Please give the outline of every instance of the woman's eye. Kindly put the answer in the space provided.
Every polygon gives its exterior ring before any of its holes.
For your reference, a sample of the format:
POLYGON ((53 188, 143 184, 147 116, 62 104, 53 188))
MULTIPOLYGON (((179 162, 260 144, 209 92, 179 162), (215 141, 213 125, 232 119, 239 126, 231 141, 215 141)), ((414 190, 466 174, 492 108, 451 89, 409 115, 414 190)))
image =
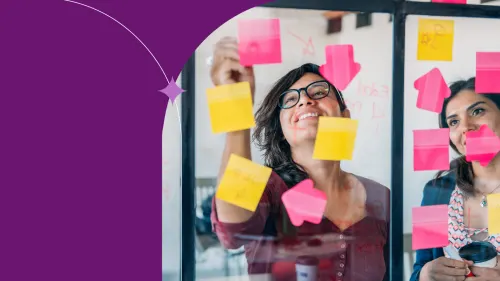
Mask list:
POLYGON ((472 112, 473 117, 474 116, 475 116, 485 111, 483 110, 485 109, 479 108, 478 108, 476 109, 472 112))
POLYGON ((326 92, 326 90, 322 89, 320 90, 319 90, 313 93, 315 94, 312 95, 317 96, 321 96, 325 94, 326 92))
POLYGON ((452 120, 449 122, 449 126, 451 126, 451 127, 456 125, 458 122, 457 120, 452 120))
POLYGON ((286 99, 285 102, 288 103, 295 102, 295 97, 290 97, 286 99))

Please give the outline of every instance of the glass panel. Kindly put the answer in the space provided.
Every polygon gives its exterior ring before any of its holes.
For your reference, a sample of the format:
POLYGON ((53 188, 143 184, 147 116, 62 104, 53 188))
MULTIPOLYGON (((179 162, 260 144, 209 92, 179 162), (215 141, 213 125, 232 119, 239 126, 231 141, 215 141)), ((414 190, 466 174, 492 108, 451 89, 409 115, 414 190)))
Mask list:
MULTIPOLYGON (((295 280, 297 275, 311 273, 314 267, 318 269, 320 280, 383 280, 388 261, 384 255, 388 235, 389 191, 391 171, 392 34, 392 25, 387 14, 373 14, 370 25, 356 29, 356 14, 331 11, 260 8, 253 8, 228 21, 212 33, 196 50, 196 218, 197 280, 227 280, 218 278, 229 276, 260 276, 265 280, 295 280), (361 70, 342 92, 351 118, 358 121, 357 132, 352 160, 341 161, 341 168, 348 173, 336 176, 334 161, 312 160, 319 117, 313 116, 295 122, 291 112, 308 113, 340 117, 340 107, 334 93, 319 101, 308 103, 302 92, 302 104, 282 113, 283 117, 276 129, 268 129, 270 138, 278 134, 276 142, 285 147, 279 152, 273 152, 274 164, 264 161, 263 152, 252 142, 251 157, 254 164, 272 166, 273 170, 256 212, 252 213, 236 206, 217 202, 217 215, 219 222, 214 220, 216 233, 212 232, 210 214, 216 212, 212 207, 212 198, 218 186, 217 180, 226 141, 227 133, 213 133, 206 91, 214 86, 211 80, 209 63, 216 43, 225 36, 237 37, 237 20, 242 19, 265 19, 276 18, 280 20, 282 63, 259 65, 254 66, 256 88, 253 114, 263 104, 274 83, 291 70, 307 63, 324 64, 326 45, 353 44, 355 62, 361 63, 361 70), (301 176, 300 170, 292 164, 289 143, 293 144, 293 151, 300 153, 294 159, 303 165, 317 184, 315 190, 324 190, 328 197, 326 211, 319 207, 319 223, 306 222, 295 228, 290 220, 295 215, 288 212, 280 196, 297 182, 291 179, 285 183, 286 175, 301 176), (328 19, 342 18, 341 31, 328 34, 328 19), (303 255, 319 259, 318 267, 306 265, 308 259, 298 259, 303 255), (293 131, 297 124, 305 133, 293 131), (283 127, 287 138, 281 138, 283 127), (279 168, 287 162, 290 168, 279 168), (228 221, 241 221, 237 225, 228 221), (324 168, 325 174, 317 173, 324 168)), ((294 86, 301 88, 323 77, 311 74, 301 77, 294 86)), ((335 134, 329 141, 336 142, 341 138, 335 134)), ((332 148, 326 147, 326 151, 338 151, 338 146, 332 148)), ((301 202, 288 205, 291 210, 301 202)), ((269 104, 269 111, 275 110, 275 105, 269 104)), ((315 201, 321 207, 321 197, 315 201)), ((317 205, 309 203, 305 208, 317 205)), ((279 96, 280 91, 272 93, 279 96)), ((344 111, 344 117, 350 116, 344 111)))
MULTIPOLYGON (((466 0, 466 4, 481 5, 486 5, 499 6, 500 4, 500 0, 466 0)), ((410 1, 423 2, 444 2, 445 0, 412 0, 410 1)), ((459 1, 456 0, 447 0, 449 2, 455 3, 459 1)), ((461 1, 459 2, 461 3, 463 2, 461 1)))
MULTIPOLYGON (((412 249, 412 239, 415 243, 432 242, 429 236, 415 234, 412 225, 412 208, 421 206, 425 186, 427 191, 423 202, 426 205, 449 205, 451 193, 455 188, 453 174, 440 177, 435 183, 431 182, 440 169, 449 170, 446 164, 460 155, 448 146, 449 136, 461 136, 459 129, 450 128, 450 133, 444 135, 444 141, 439 142, 438 133, 434 131, 431 135, 424 138, 428 145, 432 145, 434 140, 434 147, 428 148, 431 154, 426 154, 424 150, 418 149, 414 152, 414 144, 419 141, 413 137, 413 130, 432 130, 440 128, 438 121, 444 98, 438 91, 440 78, 427 85, 419 84, 419 89, 427 89, 424 93, 415 89, 415 81, 423 77, 432 77, 428 73, 435 68, 439 69, 446 85, 461 80, 465 81, 476 75, 476 52, 498 52, 500 48, 500 41, 493 31, 500 29, 500 20, 450 17, 408 16, 406 24, 405 85, 405 110, 404 201, 405 262, 414 263, 415 253, 412 249), (439 20, 452 21, 454 33, 452 45, 446 46, 444 37, 450 30, 445 22, 441 23, 435 22, 436 29, 431 28, 429 34, 419 39, 419 20, 439 20), (429 47, 430 53, 445 49, 452 50, 451 61, 423 60, 418 60, 417 55, 419 43, 429 47), (417 107, 418 99, 422 102, 420 107, 431 108, 436 106, 437 112, 417 107), (439 165, 440 155, 444 155, 444 167, 439 165), (452 179, 451 184, 446 184, 445 178, 452 179), (414 165, 414 158, 419 161, 414 165), (424 103, 430 97, 430 102, 424 103), (419 166, 425 169, 419 171, 419 166), (450 153, 448 158, 445 153, 450 153)), ((463 117, 463 109, 469 106, 471 102, 479 98, 486 98, 473 92, 459 98, 451 98, 455 103, 448 106, 448 114, 456 110, 463 117)), ((478 203, 470 208, 484 214, 475 221, 473 216, 470 223, 475 223, 477 227, 487 227, 487 221, 484 210, 479 205, 479 199, 475 199, 478 203)), ((469 121, 464 121, 472 129, 480 123, 489 122, 491 116, 496 116, 498 121, 498 109, 481 120, 470 117, 469 121)), ((458 233, 453 232, 458 238, 448 237, 455 244, 460 247, 469 242, 466 237, 463 243, 460 237, 464 232, 458 233)), ((457 215, 466 216, 468 211, 461 209, 457 215)), ((444 213, 445 223, 448 224, 446 211, 444 213)), ((459 144, 462 155, 464 151, 463 146, 459 144)), ((448 232, 444 232, 444 238, 448 236, 448 232)), ((500 246, 496 241, 496 247, 500 246)), ((411 270, 406 273, 411 274, 411 270)))
MULTIPOLYGON (((162 281, 178 281, 180 277, 180 256, 181 214, 180 210, 181 194, 181 142, 180 121, 181 99, 179 96, 173 105, 170 101, 168 104, 164 121, 162 141, 162 161, 163 159, 162 168, 162 281)), ((181 74, 176 81, 177 85, 181 86, 181 74)))

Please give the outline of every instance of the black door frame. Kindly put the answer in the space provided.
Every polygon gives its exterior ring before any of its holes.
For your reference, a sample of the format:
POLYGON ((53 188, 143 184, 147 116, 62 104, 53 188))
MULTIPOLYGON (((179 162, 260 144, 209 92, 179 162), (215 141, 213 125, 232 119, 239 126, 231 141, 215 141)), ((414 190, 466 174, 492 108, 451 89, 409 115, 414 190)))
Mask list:
MULTIPOLYGON (((404 84, 405 28, 406 16, 411 15, 500 19, 500 6, 476 5, 466 5, 420 2, 413 2, 401 0, 278 0, 263 5, 260 7, 320 10, 361 12, 376 13, 385 13, 393 15, 393 64, 392 87, 393 91, 392 116, 392 122, 391 177, 391 199, 390 246, 390 259, 389 270, 390 281, 397 281, 404 280, 403 235, 403 165, 404 133, 404 84)), ((194 225, 195 207, 194 203, 195 181, 195 94, 182 95, 182 112, 181 116, 182 130, 182 164, 181 223, 182 227, 181 242, 181 281, 195 281, 195 272, 194 225)), ((182 88, 189 93, 195 93, 195 55, 194 53, 185 66, 182 73, 182 88)))

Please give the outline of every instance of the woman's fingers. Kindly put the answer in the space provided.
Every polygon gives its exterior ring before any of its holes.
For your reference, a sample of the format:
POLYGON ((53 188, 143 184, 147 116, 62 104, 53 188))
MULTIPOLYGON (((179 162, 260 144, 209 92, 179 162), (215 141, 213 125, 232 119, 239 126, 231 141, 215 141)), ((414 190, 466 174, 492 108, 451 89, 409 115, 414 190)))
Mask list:
POLYGON ((439 261, 444 265, 448 267, 456 268, 465 269, 467 265, 464 261, 460 261, 452 259, 446 258, 444 258, 439 261))
POLYGON ((245 67, 240 64, 240 59, 237 40, 233 37, 225 37, 216 42, 211 64, 210 75, 213 83, 216 86, 241 82, 249 82, 252 95, 252 99, 255 91, 255 80, 252 66, 245 67))
POLYGON ((222 38, 216 43, 216 45, 219 44, 225 44, 229 43, 232 44, 237 43, 237 39, 234 37, 230 36, 226 36, 222 38))
POLYGON ((494 278, 492 277, 496 278, 493 280, 500 280, 500 270, 496 268, 475 267, 474 267, 474 265, 471 269, 472 273, 477 276, 484 276, 494 278))
POLYGON ((217 67, 213 69, 212 77, 213 77, 217 85, 231 84, 234 83, 245 81, 246 77, 247 77, 245 68, 239 64, 240 63, 233 60, 227 59, 221 62, 217 67))
POLYGON ((444 275, 451 276, 464 277, 464 280, 467 273, 467 271, 465 267, 461 268, 459 268, 443 266, 438 269, 438 272, 444 275))
POLYGON ((474 262, 473 261, 465 260, 466 259, 462 260, 470 266, 473 266, 474 264, 474 262))
POLYGON ((224 38, 218 41, 215 46, 214 53, 214 63, 215 61, 216 63, 217 59, 222 59, 226 58, 233 59, 239 61, 239 57, 238 46, 236 39, 231 37, 224 37, 224 38))
POLYGON ((216 63, 218 59, 230 59, 234 60, 239 61, 240 59, 239 53, 237 47, 229 46, 221 46, 220 48, 216 48, 214 51, 214 63, 216 63))
POLYGON ((455 281, 459 280, 464 281, 467 273, 467 267, 465 262, 455 260, 444 257, 442 257, 432 262, 432 265, 430 269, 430 274, 433 278, 433 280, 445 281, 447 280, 451 281, 455 281))

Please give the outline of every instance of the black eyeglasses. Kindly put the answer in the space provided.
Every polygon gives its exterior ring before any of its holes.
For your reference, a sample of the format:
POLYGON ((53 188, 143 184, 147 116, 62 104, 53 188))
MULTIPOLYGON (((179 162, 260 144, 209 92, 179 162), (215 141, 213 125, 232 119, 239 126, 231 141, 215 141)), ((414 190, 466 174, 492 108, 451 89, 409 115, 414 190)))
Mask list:
POLYGON ((325 80, 317 81, 310 84, 303 88, 297 89, 290 89, 281 94, 279 99, 278 106, 282 109, 288 109, 294 107, 299 102, 300 98, 300 94, 303 90, 310 99, 317 100, 321 99, 329 95, 331 87, 333 88, 338 102, 342 111, 346 108, 342 95, 335 87, 325 80))

